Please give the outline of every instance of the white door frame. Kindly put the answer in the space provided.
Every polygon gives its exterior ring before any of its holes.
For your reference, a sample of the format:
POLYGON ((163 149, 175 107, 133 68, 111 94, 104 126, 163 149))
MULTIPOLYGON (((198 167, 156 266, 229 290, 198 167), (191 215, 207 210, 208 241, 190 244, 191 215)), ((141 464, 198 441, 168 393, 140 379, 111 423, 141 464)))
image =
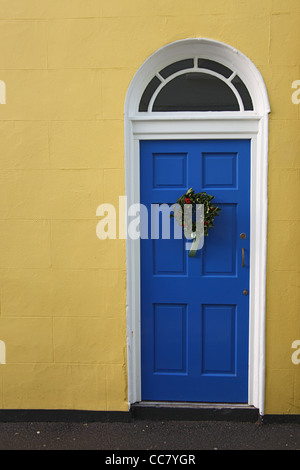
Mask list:
MULTIPOLYGON (((249 317, 249 404, 259 409, 260 414, 264 415, 265 377, 265 320, 267 229, 267 179, 268 157, 268 115, 270 111, 267 93, 262 77, 251 61, 236 49, 222 43, 206 39, 188 39, 167 45, 152 55, 138 71, 132 81, 127 94, 125 108, 125 169, 127 206, 140 202, 140 185, 139 144, 140 140, 177 139, 251 139, 251 183, 250 260, 249 317), (224 112, 213 112, 139 113, 138 108, 140 99, 145 88, 156 72, 168 65, 184 58, 189 58, 192 54, 220 62, 237 72, 248 88, 254 104, 254 111, 224 112)), ((128 401, 130 405, 141 400, 141 367, 140 320, 140 241, 127 238, 127 344, 128 378, 128 401)))

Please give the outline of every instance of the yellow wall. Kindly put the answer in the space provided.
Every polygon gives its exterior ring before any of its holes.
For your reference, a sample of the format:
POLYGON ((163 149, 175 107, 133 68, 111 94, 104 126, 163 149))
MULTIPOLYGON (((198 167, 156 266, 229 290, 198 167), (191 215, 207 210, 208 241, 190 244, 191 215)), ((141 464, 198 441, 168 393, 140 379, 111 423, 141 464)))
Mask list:
POLYGON ((292 342, 300 338, 300 309, 297 288, 299 284, 299 240, 300 106, 292 103, 292 82, 300 79, 300 0, 58 0, 0 0, 0 78, 7 86, 6 105, 0 105, 0 289, 1 296, 0 339, 6 342, 7 365, 0 365, 0 408, 47 409, 127 410, 126 331, 126 257, 124 241, 100 241, 96 236, 96 208, 103 202, 115 202, 124 192, 124 101, 129 84, 140 65, 157 49, 176 40, 194 37, 205 37, 221 41, 235 47, 250 58, 263 75, 270 98, 269 204, 266 355, 266 413, 300 413, 300 366, 292 363, 292 342))

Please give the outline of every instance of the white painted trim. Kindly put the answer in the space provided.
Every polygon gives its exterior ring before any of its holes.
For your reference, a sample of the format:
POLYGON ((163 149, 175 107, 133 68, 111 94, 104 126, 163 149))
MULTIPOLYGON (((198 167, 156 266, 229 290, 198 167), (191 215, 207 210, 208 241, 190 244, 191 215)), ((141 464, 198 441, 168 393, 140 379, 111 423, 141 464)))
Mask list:
MULTIPOLYGON (((265 359, 265 313, 267 214, 268 115, 270 111, 267 93, 262 77, 251 61, 236 49, 218 42, 205 39, 189 39, 173 43, 161 49, 151 56, 141 67, 132 81, 127 94, 125 109, 125 168, 127 205, 140 202, 139 141, 145 139, 192 139, 251 138, 251 225, 249 310, 250 314, 249 337, 249 404, 259 409, 260 414, 264 415, 265 359), (171 63, 192 55, 218 61, 229 67, 242 78, 250 93, 253 101, 254 112, 166 113, 138 113, 139 102, 145 87, 155 74, 171 63)), ((129 405, 141 400, 140 346, 140 249, 139 240, 135 241, 128 239, 126 247, 127 253, 127 341, 128 363, 128 397, 129 405)))
POLYGON ((226 44, 208 39, 201 38, 197 39, 188 39, 174 42, 160 49, 148 58, 136 73, 127 92, 125 107, 125 114, 133 116, 137 114, 140 99, 144 90, 154 75, 168 65, 180 60, 192 57, 200 57, 204 59, 210 59, 221 63, 235 72, 242 80, 245 84, 252 98, 255 112, 262 114, 270 113, 270 107, 267 93, 264 82, 260 73, 249 58, 236 49, 226 44))
POLYGON ((221 113, 185 113, 185 115, 177 112, 175 117, 173 113, 152 113, 145 116, 139 116, 129 117, 132 127, 132 131, 133 137, 141 140, 155 136, 155 138, 167 138, 170 130, 173 138, 181 139, 180 133, 186 134, 194 134, 195 138, 197 134, 202 136, 206 131, 211 135, 212 133, 219 134, 233 133, 234 135, 241 134, 257 133, 259 129, 259 121, 260 117, 256 114, 248 115, 244 113, 239 113, 235 116, 231 115, 217 116, 221 113))

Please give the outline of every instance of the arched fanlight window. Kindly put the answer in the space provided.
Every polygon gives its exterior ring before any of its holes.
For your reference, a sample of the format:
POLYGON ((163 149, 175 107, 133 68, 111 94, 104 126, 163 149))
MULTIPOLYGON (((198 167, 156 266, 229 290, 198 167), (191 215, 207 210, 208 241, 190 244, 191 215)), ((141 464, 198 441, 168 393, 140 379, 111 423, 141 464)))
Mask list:
POLYGON ((167 66, 154 76, 145 89, 139 104, 139 112, 205 111, 253 111, 253 105, 251 97, 247 88, 239 76, 232 70, 220 63, 207 59, 190 58, 179 61, 167 66))

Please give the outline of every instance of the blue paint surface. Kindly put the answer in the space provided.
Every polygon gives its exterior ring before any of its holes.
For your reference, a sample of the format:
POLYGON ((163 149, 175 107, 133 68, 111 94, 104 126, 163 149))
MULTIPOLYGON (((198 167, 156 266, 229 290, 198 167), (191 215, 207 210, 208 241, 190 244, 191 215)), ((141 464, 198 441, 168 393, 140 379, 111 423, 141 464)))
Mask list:
POLYGON ((249 290, 250 204, 250 140, 213 140, 179 141, 141 141, 140 146, 140 160, 141 172, 140 193, 141 203, 148 207, 149 239, 141 239, 141 354, 142 400, 248 403, 249 297, 243 294, 244 289, 249 290), (162 222, 155 232, 157 238, 151 240, 151 204, 172 204, 191 187, 197 192, 204 191, 215 196, 214 202, 222 209, 202 248, 193 259, 188 256, 184 239, 174 239, 174 219, 170 219, 170 239, 162 239, 162 222), (242 247, 245 254, 245 266, 242 268, 242 247), (246 239, 239 238, 242 232, 246 234, 246 239))

